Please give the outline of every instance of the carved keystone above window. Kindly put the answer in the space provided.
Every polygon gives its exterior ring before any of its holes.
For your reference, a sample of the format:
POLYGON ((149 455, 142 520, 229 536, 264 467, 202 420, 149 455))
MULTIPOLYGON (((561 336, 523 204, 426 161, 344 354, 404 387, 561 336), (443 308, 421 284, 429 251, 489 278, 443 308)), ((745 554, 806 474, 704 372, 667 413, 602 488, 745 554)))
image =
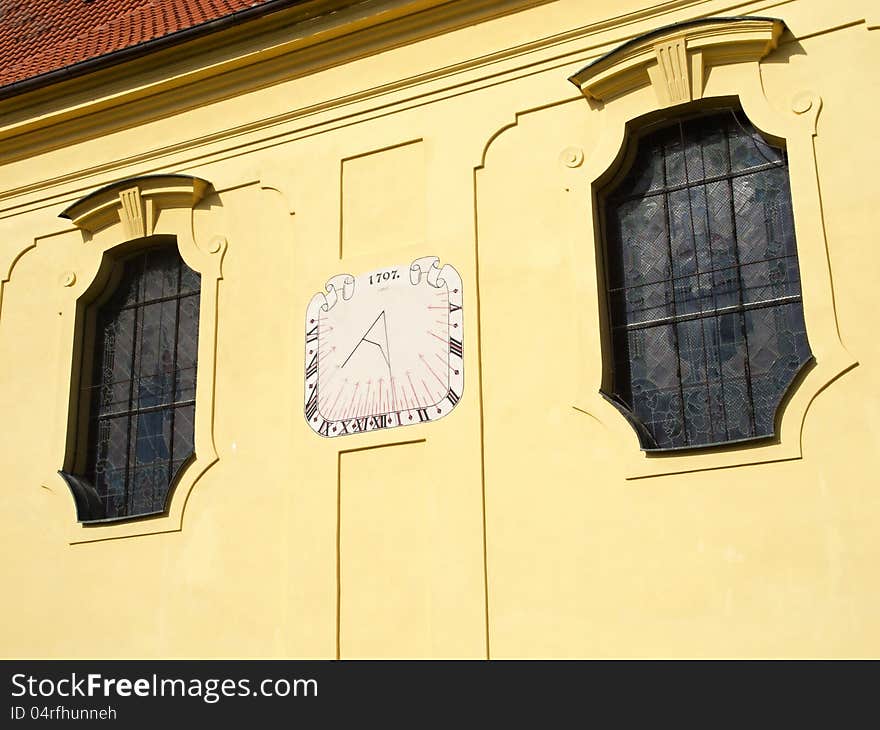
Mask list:
POLYGON ((93 234, 106 226, 121 222, 127 240, 153 235, 156 221, 161 209, 180 207, 193 208, 202 198, 210 183, 201 179, 186 175, 157 175, 140 177, 115 183, 96 191, 64 210, 61 216, 70 219, 76 226, 93 234))
POLYGON ((760 17, 732 17, 699 19, 661 28, 633 39, 594 61, 570 78, 588 99, 601 102, 651 84, 661 106, 670 106, 702 98, 706 71, 711 66, 760 60, 776 48, 784 27, 782 20, 760 17))

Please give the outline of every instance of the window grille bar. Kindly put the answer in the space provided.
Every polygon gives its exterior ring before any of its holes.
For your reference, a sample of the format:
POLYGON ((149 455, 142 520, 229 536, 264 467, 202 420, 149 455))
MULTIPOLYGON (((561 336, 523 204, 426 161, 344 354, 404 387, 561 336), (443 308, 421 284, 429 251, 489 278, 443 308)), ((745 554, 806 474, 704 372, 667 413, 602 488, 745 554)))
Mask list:
POLYGON ((645 321, 613 325, 612 329, 629 331, 642 329, 713 317, 719 317, 729 314, 737 314, 742 312, 776 306, 781 306, 802 301, 802 295, 792 295, 773 299, 731 305, 702 312, 696 312, 669 316, 645 321))
POLYGON ((698 277, 712 275, 719 273, 730 271, 734 271, 741 267, 758 266, 767 263, 790 259, 797 260, 796 254, 784 254, 782 255, 769 257, 743 263, 730 265, 678 276, 673 276, 661 279, 655 279, 647 282, 616 287, 609 288, 609 293, 617 293, 640 288, 684 281, 698 277))
POLYGON ((622 203, 634 201, 694 188, 712 183, 725 181, 762 172, 776 168, 786 168, 785 160, 780 160, 759 165, 737 171, 710 176, 703 179, 657 188, 630 195, 618 197, 610 197, 608 201, 618 205, 622 203))
MULTIPOLYGON (((683 124, 679 123, 679 134, 681 142, 681 152, 683 159, 683 165, 686 183, 688 183, 688 208, 692 247, 696 269, 700 271, 700 260, 696 232, 694 223, 693 196, 695 190, 702 190, 705 196, 705 185, 691 187, 689 177, 688 148, 685 140, 683 124)), ((715 420, 711 416, 712 399, 709 381, 709 365, 704 328, 701 322, 700 331, 700 338, 702 346, 704 374, 706 397, 706 409, 710 432, 714 438, 715 420)), ((689 441, 687 422, 683 424, 683 434, 685 441, 689 441)), ((710 269, 715 265, 711 263, 711 242, 708 247, 710 258, 710 269)), ((702 143, 699 147, 702 156, 702 143)))
MULTIPOLYGON (((678 327, 673 327, 672 332, 673 347, 675 358, 675 365, 679 396, 679 408, 682 427, 686 439, 685 402, 681 370, 680 345, 678 327)), ((672 247, 672 240, 670 218, 671 213, 668 196, 663 196, 665 217, 664 218, 667 248, 669 259, 669 270, 671 275, 675 275, 675 259, 672 247)), ((667 182, 667 160, 665 147, 663 151, 663 171, 664 187, 667 182)), ((670 301, 674 317, 677 313, 677 307, 674 295, 670 301)), ((681 128, 681 122, 678 127, 681 128)))
MULTIPOLYGON (((754 435, 756 431, 756 426, 754 410, 754 395, 751 374, 751 358, 748 337, 748 330, 745 319, 745 311, 740 311, 739 318, 744 351, 744 366, 750 427, 750 435, 754 435)), ((740 246, 736 216, 735 195, 732 176, 728 179, 729 207, 731 219, 733 247, 738 283, 738 298, 741 305, 743 302, 743 283, 741 267, 740 246)), ((729 129, 724 129, 726 151, 727 173, 733 173, 733 162, 729 129)), ((731 112, 735 122, 738 124, 735 114, 731 112)))
MULTIPOLYGON (((178 361, 178 350, 180 326, 181 297, 180 295, 182 275, 181 269, 182 261, 179 261, 177 268, 177 294, 175 314, 173 355, 172 362, 176 365, 178 361)), ((169 485, 174 476, 173 465, 175 434, 175 422, 176 408, 172 408, 170 416, 170 442, 168 452, 167 479, 169 485)), ((177 398, 177 372, 172 373, 172 394, 171 399, 174 403, 177 398)))
MULTIPOLYGON (((730 438, 727 411, 727 403, 725 393, 725 380, 722 372, 720 322, 720 317, 716 316, 713 323, 713 343, 715 350, 715 360, 718 366, 718 381, 720 389, 720 402, 725 441, 730 438)), ((715 266, 712 242, 712 222, 709 215, 709 202, 705 183, 701 188, 704 199, 705 224, 708 241, 707 249, 709 255, 710 271, 714 272, 715 266)), ((705 337, 704 340, 704 348, 706 355, 706 375, 709 419, 714 431, 714 419, 711 412, 712 405, 711 394, 708 383, 709 375, 708 350, 705 346, 705 337)), ((704 144, 699 144, 701 168, 706 171, 704 144)), ((714 290, 715 274, 711 273, 711 279, 714 290)), ((701 322, 701 331, 705 332, 705 323, 701 322)))
POLYGON ((136 416, 136 415, 153 413, 166 410, 177 409, 195 405, 195 399, 184 401, 172 402, 151 406, 136 408, 95 416, 92 420, 96 422, 115 419, 118 418, 136 416))
MULTIPOLYGON (((175 375, 192 371, 195 372, 197 368, 194 365, 193 367, 177 368, 167 371, 158 371, 151 373, 144 374, 134 379, 137 383, 165 374, 175 374, 175 375)), ((122 379, 93 384, 86 385, 81 388, 81 392, 90 392, 102 389, 108 386, 119 385, 125 383, 129 383, 131 379, 122 379)))
POLYGON ((196 291, 180 293, 178 283, 178 293, 170 295, 155 298, 120 306, 117 311, 126 311, 137 308, 144 308, 151 305, 180 300, 185 298, 198 296, 200 292, 196 291))
MULTIPOLYGON (((129 403, 134 403, 134 389, 135 379, 134 375, 137 361, 137 353, 139 344, 138 331, 138 325, 139 317, 142 322, 143 310, 135 307, 133 319, 130 375, 131 379, 129 386, 129 403)), ((126 467, 124 479, 124 488, 123 499, 127 513, 129 509, 129 490, 132 475, 130 465, 131 451, 132 421, 136 419, 129 418, 127 422, 127 433, 125 447, 125 459, 126 467)), ((138 286, 139 291, 145 275, 146 257, 143 257, 141 264, 141 279, 138 286)), ((137 437, 137 425, 135 420, 134 426, 135 430, 135 440, 137 437)), ((139 298, 140 290, 135 298, 139 298)))

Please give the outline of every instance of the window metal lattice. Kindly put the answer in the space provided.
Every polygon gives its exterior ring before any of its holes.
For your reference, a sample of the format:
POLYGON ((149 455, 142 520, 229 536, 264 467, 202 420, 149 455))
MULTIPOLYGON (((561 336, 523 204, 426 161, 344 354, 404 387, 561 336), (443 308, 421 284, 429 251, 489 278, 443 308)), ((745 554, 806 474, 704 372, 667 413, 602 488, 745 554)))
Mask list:
POLYGON ((89 405, 88 447, 84 477, 92 484, 102 505, 103 519, 152 514, 164 511, 169 491, 178 470, 193 454, 195 394, 197 364, 200 276, 182 261, 175 244, 147 250, 116 265, 123 267, 118 286, 96 313, 94 357, 91 379, 83 386, 81 402, 89 405))
POLYGON ((773 436, 777 408, 796 375, 812 357, 805 332, 786 152, 767 143, 739 110, 729 111, 679 122, 641 138, 629 173, 605 196, 606 270, 613 354, 613 399, 634 423, 646 451, 707 446, 773 436))

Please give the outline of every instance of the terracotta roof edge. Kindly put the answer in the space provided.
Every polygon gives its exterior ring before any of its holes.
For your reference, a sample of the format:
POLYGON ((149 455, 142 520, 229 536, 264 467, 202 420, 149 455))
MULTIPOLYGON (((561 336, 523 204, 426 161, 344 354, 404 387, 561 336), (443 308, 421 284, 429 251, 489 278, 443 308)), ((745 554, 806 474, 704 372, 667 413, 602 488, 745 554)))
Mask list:
POLYGON ((257 19, 299 4, 303 4, 309 0, 270 0, 262 4, 241 10, 149 40, 104 54, 73 63, 68 66, 26 78, 0 87, 0 100, 41 88, 65 80, 74 78, 146 55, 165 48, 230 28, 245 22, 257 19))

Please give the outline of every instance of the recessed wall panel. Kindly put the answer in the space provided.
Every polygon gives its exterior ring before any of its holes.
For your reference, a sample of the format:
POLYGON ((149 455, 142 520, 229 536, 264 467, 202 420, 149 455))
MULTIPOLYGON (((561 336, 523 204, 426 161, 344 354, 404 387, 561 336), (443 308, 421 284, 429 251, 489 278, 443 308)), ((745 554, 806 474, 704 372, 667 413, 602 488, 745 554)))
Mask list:
POLYGON ((424 146, 421 141, 414 141, 342 160, 341 238, 340 256, 362 255, 414 244, 424 240, 425 222, 425 167, 424 146))

